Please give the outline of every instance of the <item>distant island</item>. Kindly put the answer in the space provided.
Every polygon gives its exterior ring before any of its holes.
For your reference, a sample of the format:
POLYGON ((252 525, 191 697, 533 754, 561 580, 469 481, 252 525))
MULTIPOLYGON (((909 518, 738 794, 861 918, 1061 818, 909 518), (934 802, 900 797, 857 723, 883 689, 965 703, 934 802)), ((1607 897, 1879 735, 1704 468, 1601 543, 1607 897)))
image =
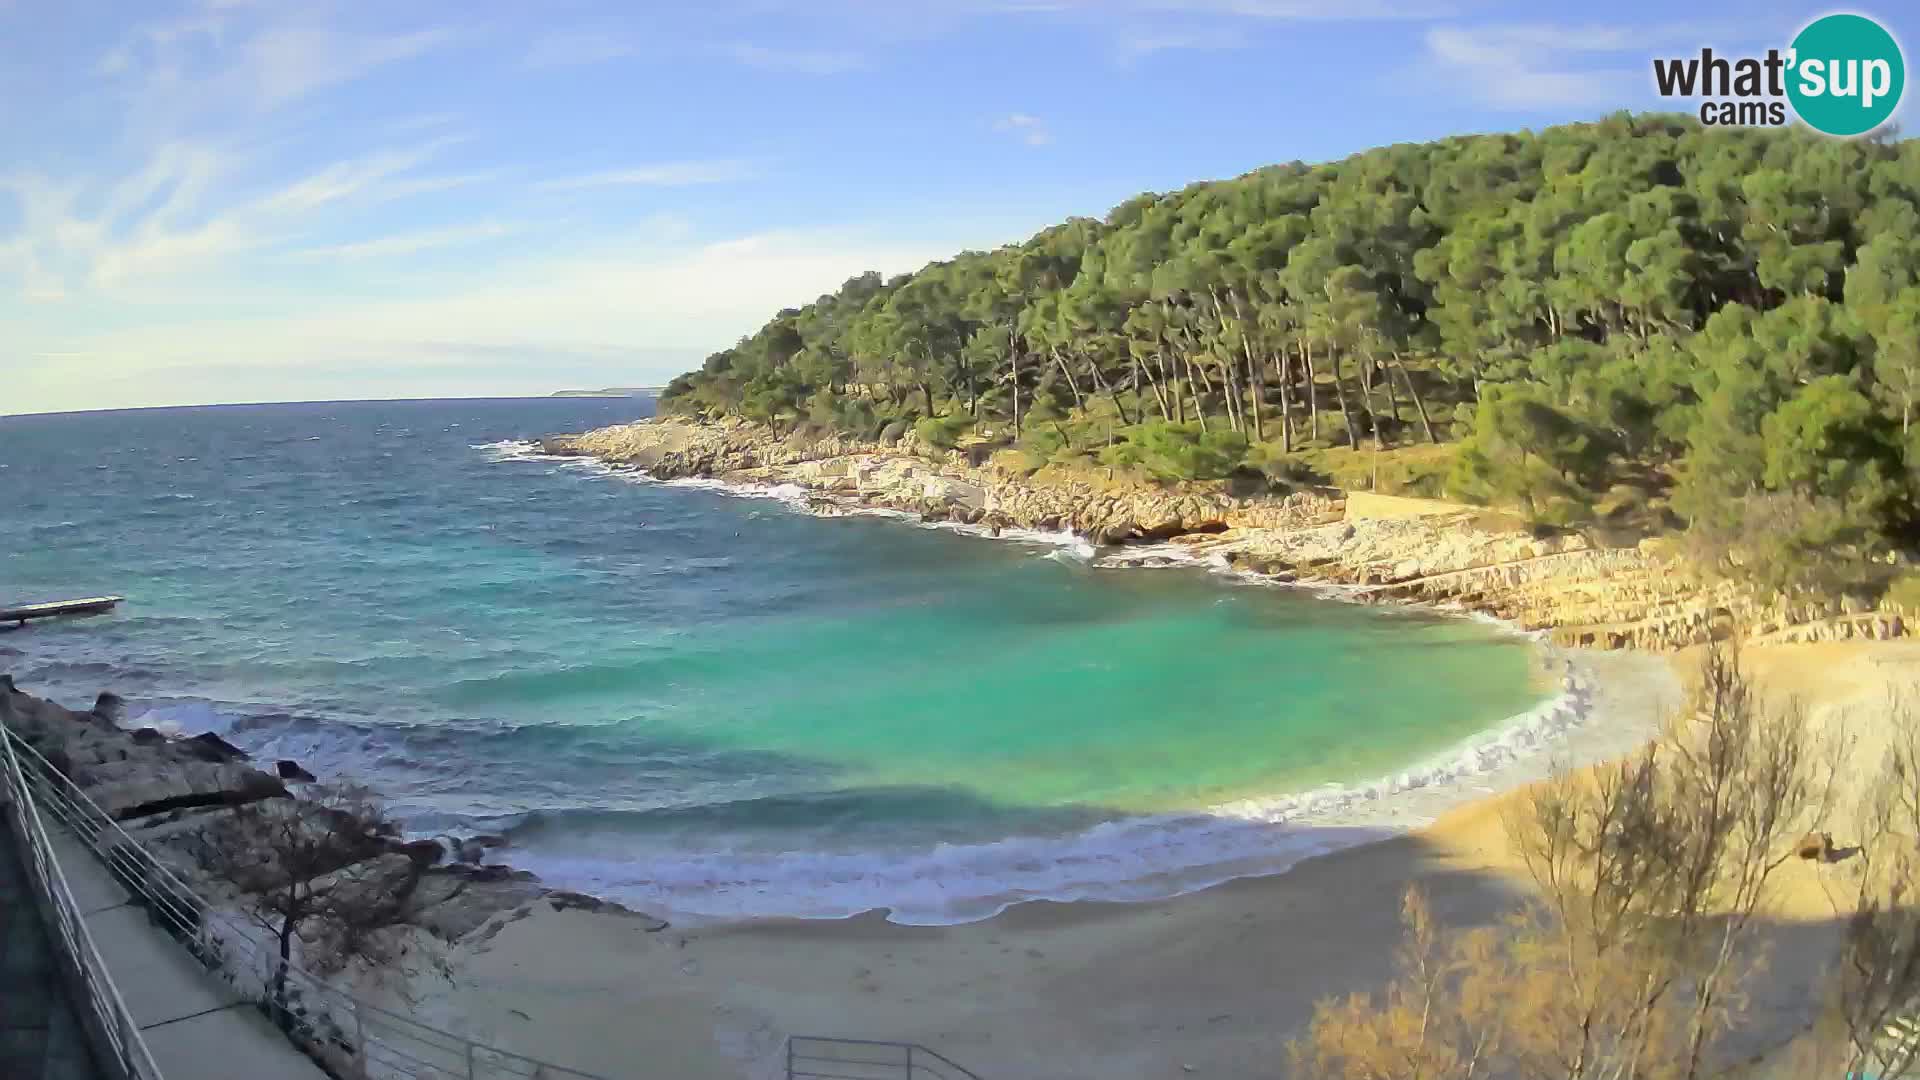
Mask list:
POLYGON ((557 398, 618 398, 652 396, 657 396, 663 388, 659 387, 616 387, 594 390, 563 390, 555 392, 550 396, 557 398))

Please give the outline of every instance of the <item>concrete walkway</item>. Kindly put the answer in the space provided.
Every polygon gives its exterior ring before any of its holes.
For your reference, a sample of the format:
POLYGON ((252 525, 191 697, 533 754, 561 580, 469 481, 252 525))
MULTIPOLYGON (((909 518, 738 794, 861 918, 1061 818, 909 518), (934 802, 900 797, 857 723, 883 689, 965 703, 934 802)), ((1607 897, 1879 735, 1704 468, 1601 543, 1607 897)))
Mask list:
POLYGON ((96 1068, 76 1009, 86 1006, 72 1001, 34 894, 11 827, 0 820, 0 1077, 16 1080, 102 1080, 107 1075, 96 1068))
POLYGON ((166 1080, 328 1080, 323 1072, 291 1044, 253 1004, 240 998, 226 983, 204 970, 180 943, 150 921, 145 909, 129 902, 129 895, 90 851, 59 829, 51 829, 52 845, 93 940, 166 1080))

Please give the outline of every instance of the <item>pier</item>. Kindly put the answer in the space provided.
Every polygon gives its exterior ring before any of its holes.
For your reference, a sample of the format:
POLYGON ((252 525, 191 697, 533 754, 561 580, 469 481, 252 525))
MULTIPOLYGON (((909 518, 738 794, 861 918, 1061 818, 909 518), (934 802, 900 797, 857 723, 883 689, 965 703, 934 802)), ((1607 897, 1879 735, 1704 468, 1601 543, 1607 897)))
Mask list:
POLYGON ((0 607, 0 624, 11 623, 21 626, 32 620, 68 616, 80 616, 102 614, 110 611, 125 598, 118 596, 104 596, 30 604, 12 607, 0 607))

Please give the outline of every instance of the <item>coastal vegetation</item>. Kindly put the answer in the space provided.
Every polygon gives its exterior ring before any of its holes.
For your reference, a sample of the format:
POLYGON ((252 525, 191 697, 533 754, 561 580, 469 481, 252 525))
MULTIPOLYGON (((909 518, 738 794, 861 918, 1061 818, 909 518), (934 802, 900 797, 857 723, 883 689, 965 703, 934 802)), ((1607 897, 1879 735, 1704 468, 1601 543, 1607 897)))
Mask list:
POLYGON ((1409 890, 1398 977, 1382 991, 1322 1001, 1292 1053, 1295 1076, 1314 1078, 1635 1077, 1675 1080, 1724 1075, 1757 1059, 1798 1062, 1794 1075, 1902 1076, 1920 1060, 1920 1038, 1900 1034, 1920 1005, 1920 914, 1911 895, 1920 823, 1920 740, 1908 714, 1894 701, 1882 769, 1855 808, 1837 806, 1847 742, 1819 736, 1798 707, 1765 705, 1728 646, 1708 649, 1689 709, 1664 735, 1626 759, 1549 780, 1524 797, 1506 819, 1507 838, 1533 887, 1522 905, 1491 927, 1451 932, 1440 929, 1422 893, 1409 890), (1753 1009, 1768 977, 1768 934, 1785 869, 1797 858, 1848 865, 1827 893, 1839 931, 1825 1002, 1811 1030, 1755 1031, 1767 1021, 1753 1009), (1859 845, 1837 850, 1821 828, 1842 816, 1861 832, 1859 845))
POLYGON ((1682 116, 1617 114, 1595 123, 1384 147, 1326 165, 1291 163, 1122 202, 1103 218, 1076 218, 997 251, 970 251, 889 280, 869 272, 805 306, 789 309, 664 390, 665 412, 749 418, 783 431, 828 431, 1004 456, 1021 468, 1099 466, 1155 483, 1236 479, 1282 487, 1340 482, 1514 507, 1540 527, 1603 525, 1644 534, 1684 529, 1701 568, 1791 592, 1885 591, 1914 532, 1915 412, 1920 396, 1920 149, 1909 141, 1828 139, 1801 130, 1707 129, 1682 116))
POLYGON ((377 971, 393 962, 408 912, 408 899, 418 884, 420 865, 409 858, 385 859, 400 833, 370 793, 351 787, 313 789, 306 798, 261 800, 238 805, 195 837, 199 862, 216 878, 227 883, 270 931, 278 955, 266 998, 280 1023, 290 1023, 288 982, 296 938, 302 942, 300 960, 311 969, 330 975, 357 964, 377 971))

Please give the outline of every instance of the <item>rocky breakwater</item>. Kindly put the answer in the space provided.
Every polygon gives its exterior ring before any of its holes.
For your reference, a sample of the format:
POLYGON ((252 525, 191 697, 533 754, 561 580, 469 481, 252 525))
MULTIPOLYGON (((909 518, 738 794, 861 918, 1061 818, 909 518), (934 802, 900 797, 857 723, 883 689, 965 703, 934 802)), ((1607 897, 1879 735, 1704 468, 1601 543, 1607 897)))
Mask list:
MULTIPOLYGON (((0 675, 0 725, 31 747, 194 892, 216 906, 251 907, 240 886, 210 866, 201 838, 239 808, 270 803, 296 817, 302 805, 318 805, 298 763, 278 762, 271 773, 254 765, 244 752, 212 734, 180 739, 150 728, 125 729, 117 723, 118 699, 105 693, 92 711, 78 712, 17 690, 10 676, 0 675)), ((394 830, 363 852, 364 863, 331 868, 386 892, 389 929, 430 950, 489 933, 542 902, 556 906, 616 907, 577 894, 547 889, 532 874, 501 863, 480 863, 488 845, 404 839, 394 830)), ((665 924, 649 918, 647 929, 664 929, 665 924)), ((40 768, 30 757, 23 765, 40 768)))

